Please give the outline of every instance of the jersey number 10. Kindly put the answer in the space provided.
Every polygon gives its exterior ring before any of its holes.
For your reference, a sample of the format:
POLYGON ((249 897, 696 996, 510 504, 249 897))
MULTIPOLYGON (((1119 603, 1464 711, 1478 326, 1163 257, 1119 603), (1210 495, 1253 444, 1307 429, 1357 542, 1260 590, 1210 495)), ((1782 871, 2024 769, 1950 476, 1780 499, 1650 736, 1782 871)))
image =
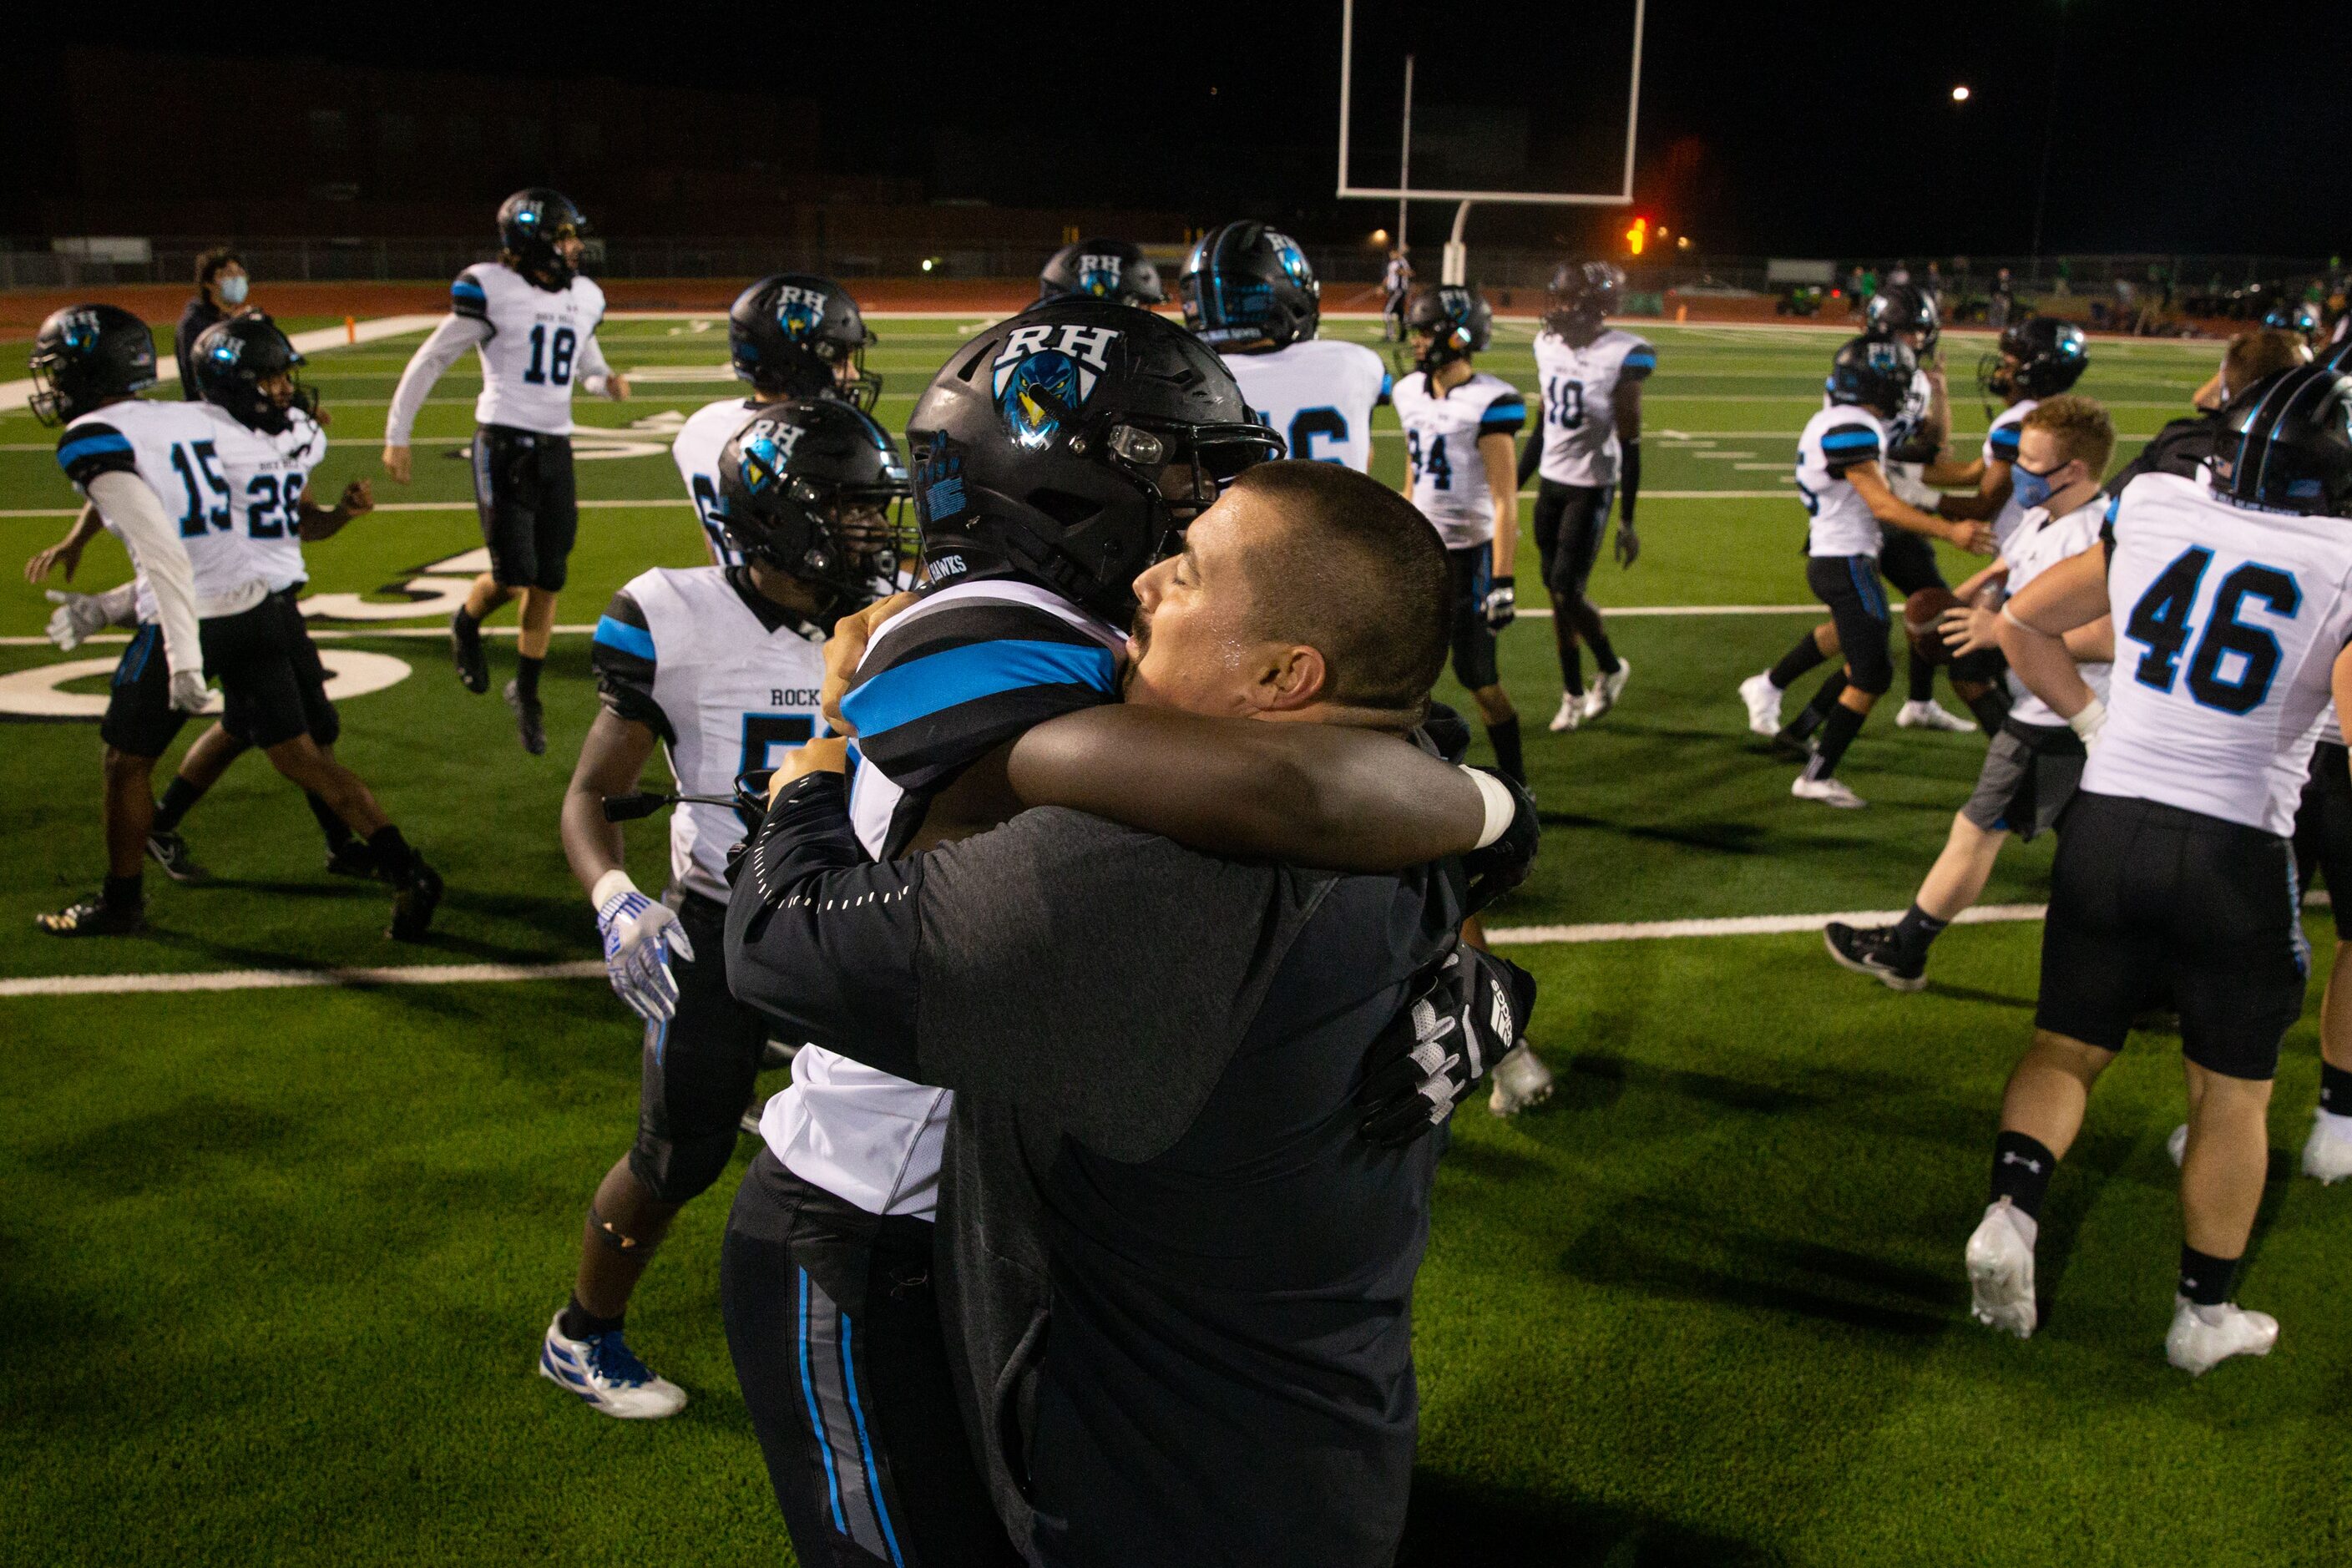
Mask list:
POLYGON ((551 344, 548 327, 541 323, 534 325, 530 335, 530 359, 524 378, 527 383, 537 384, 568 385, 571 381, 577 343, 576 333, 567 326, 554 329, 551 344))

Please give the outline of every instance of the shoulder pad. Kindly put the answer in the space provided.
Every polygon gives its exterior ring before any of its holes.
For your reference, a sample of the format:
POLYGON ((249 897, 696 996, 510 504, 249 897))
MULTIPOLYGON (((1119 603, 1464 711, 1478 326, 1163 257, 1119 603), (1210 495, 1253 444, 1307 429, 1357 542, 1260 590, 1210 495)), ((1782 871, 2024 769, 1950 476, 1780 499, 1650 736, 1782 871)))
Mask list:
POLYGON ((78 421, 60 433, 56 448, 57 462, 76 485, 84 486, 100 474, 110 471, 136 472, 136 454, 130 439, 116 426, 101 420, 86 419, 78 421))
POLYGON ((476 268, 468 268, 453 281, 451 288, 451 310, 454 314, 487 321, 488 305, 487 289, 476 268))

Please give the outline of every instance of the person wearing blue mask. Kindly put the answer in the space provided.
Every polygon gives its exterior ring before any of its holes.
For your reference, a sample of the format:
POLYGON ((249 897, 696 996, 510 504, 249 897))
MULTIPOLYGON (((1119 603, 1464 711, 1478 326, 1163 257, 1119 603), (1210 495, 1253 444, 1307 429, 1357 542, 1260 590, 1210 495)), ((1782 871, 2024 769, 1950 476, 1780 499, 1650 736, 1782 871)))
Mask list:
POLYGON ((246 312, 251 277, 239 253, 223 245, 207 250, 198 258, 195 269, 196 293, 184 308, 176 328, 174 343, 184 399, 200 402, 203 395, 194 371, 191 354, 194 344, 210 326, 246 312))

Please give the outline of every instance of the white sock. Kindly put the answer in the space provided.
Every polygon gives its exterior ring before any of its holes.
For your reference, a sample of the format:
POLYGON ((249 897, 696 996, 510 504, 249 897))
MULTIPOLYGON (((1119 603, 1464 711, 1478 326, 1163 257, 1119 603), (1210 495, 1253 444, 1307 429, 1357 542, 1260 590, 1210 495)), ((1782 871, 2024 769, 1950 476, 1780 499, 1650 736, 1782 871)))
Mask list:
POLYGON ((2341 1114, 2322 1109, 2317 1111, 2318 1126, 2326 1136, 2352 1142, 2352 1115, 2341 1114))

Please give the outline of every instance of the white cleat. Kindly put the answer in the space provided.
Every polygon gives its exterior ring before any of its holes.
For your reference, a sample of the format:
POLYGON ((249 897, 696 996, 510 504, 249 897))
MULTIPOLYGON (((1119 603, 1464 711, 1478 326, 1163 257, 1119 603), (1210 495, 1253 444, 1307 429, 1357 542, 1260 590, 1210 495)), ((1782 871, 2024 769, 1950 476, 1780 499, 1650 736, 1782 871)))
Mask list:
POLYGON ((2168 1155, 2177 1168, 2184 1165, 2189 1136, 2189 1127, 2185 1123, 2177 1127, 2168 1137, 2167 1146, 2168 1155))
POLYGON ((2329 1117, 2324 1111, 2315 1117, 2315 1125, 2302 1153, 2302 1169, 2305 1174, 2327 1185, 2352 1175, 2352 1137, 2331 1128, 2329 1117))
POLYGON ((625 1419, 656 1419, 675 1415, 688 1404, 688 1395, 680 1386, 655 1375, 630 1350, 619 1330, 578 1341, 562 1333, 560 1310, 545 1334, 539 1363, 540 1373, 604 1415, 625 1419))
POLYGON ((2266 1356, 2278 1341, 2279 1322, 2269 1314, 2243 1310, 2233 1303, 2200 1307, 2177 1296, 2175 1315, 2166 1339, 2167 1356, 2171 1364, 2196 1378, 2225 1360, 2239 1355, 2266 1356))
POLYGON ((1750 731, 1769 739, 1778 734, 1780 728, 1780 711, 1783 690, 1773 684, 1769 672, 1761 672, 1742 682, 1738 691, 1747 709, 1750 731))
POLYGON ((1975 722, 1954 714, 1931 700, 1905 702, 1897 713, 1896 721, 1898 728, 1916 728, 1949 732, 1975 732, 1979 727, 1975 722))
POLYGON ((1621 657, 1618 668, 1613 672, 1598 674, 1585 699, 1582 715, 1583 721, 1591 722, 1607 714, 1616 704, 1630 679, 1630 662, 1621 657))
POLYGON ((2024 1339, 2031 1337, 2038 1324, 2034 1286, 2033 1236, 2039 1226, 2004 1197, 1989 1205, 1984 1217, 1966 1245, 1965 1258, 1972 1291, 1972 1315, 1979 1321, 2024 1339))
POLYGON ((1868 804, 1833 775, 1814 779, 1800 774, 1792 783, 1790 793, 1794 798, 1814 801, 1838 809, 1853 809, 1864 807, 1868 804))
POLYGON ((1493 1069, 1489 1106, 1492 1114, 1507 1118, 1549 1097, 1554 1088, 1554 1075, 1524 1041, 1499 1059, 1493 1069))
POLYGON ((1583 714, 1584 695, 1563 691, 1559 710, 1547 726, 1551 732, 1565 732, 1576 731, 1581 721, 1583 714))

